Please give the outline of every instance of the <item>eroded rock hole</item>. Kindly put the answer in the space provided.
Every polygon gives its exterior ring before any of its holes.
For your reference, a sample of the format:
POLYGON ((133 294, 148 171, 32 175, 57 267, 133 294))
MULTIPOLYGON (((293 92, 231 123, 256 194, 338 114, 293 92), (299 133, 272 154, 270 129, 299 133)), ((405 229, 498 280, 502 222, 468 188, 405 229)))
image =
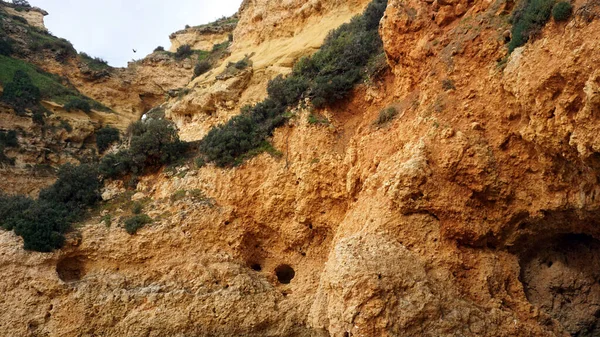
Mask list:
POLYGON ((255 271, 260 272, 262 269, 261 265, 258 263, 254 263, 250 265, 251 269, 255 271))
POLYGON ((58 275, 61 280, 65 282, 72 282, 81 280, 85 274, 84 258, 80 257, 66 257, 58 262, 56 269, 58 275))
POLYGON ((278 281, 283 284, 289 284, 294 277, 295 277, 295 273, 294 269, 290 266, 286 264, 285 264, 277 266, 275 270, 275 271, 278 281))
POLYGON ((555 237, 536 246, 525 253, 521 260, 521 278, 529 301, 561 323, 566 330, 573 336, 583 337, 592 336, 600 336, 600 275, 600 241, 585 235, 577 234, 569 234, 555 237))

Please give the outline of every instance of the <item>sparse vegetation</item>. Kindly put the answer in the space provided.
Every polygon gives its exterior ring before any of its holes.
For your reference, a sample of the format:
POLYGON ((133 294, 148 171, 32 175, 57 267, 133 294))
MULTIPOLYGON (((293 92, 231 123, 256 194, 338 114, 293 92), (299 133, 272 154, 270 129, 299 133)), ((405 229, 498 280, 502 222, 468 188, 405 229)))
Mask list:
POLYGON ((360 16, 353 18, 351 22, 343 25, 329 34, 320 50, 312 56, 301 59, 294 67, 292 74, 287 77, 278 77, 269 82, 268 89, 269 97, 255 106, 242 108, 242 113, 224 124, 212 129, 202 141, 200 147, 205 160, 214 162, 219 166, 235 165, 257 149, 263 147, 275 128, 283 124, 287 119, 286 111, 297 104, 302 97, 310 98, 313 105, 318 108, 332 103, 347 96, 356 84, 367 75, 366 70, 371 59, 380 55, 382 51, 382 43, 378 33, 378 26, 387 4, 387 0, 374 0, 360 16))
POLYGON ((237 74, 242 70, 246 68, 250 65, 250 61, 248 56, 246 56, 246 57, 236 62, 229 62, 226 67, 224 71, 220 74, 219 75, 220 77, 225 76, 233 76, 237 74))
POLYGON ((51 52, 54 56, 55 60, 59 62, 64 63, 68 60, 77 55, 77 53, 72 44, 66 39, 56 37, 47 31, 39 29, 35 27, 27 25, 27 34, 28 36, 27 43, 32 52, 36 53, 51 52))
POLYGON ((450 79, 446 79, 442 80, 442 88, 446 91, 455 90, 456 88, 454 83, 455 82, 450 79))
POLYGON ((194 77, 197 77, 209 71, 212 67, 211 63, 209 61, 205 60, 201 61, 200 61, 195 65, 194 70, 194 77))
POLYGON ((512 39, 508 45, 509 53, 513 51, 514 49, 524 45, 536 34, 540 31, 550 18, 551 13, 554 5, 554 0, 524 0, 519 7, 514 10, 511 20, 513 25, 512 28, 512 39))
POLYGON ((112 224, 112 216, 109 214, 105 214, 107 215, 102 216, 101 221, 106 227, 110 227, 112 224))
POLYGON ((385 125, 386 124, 393 120, 398 114, 397 108, 393 107, 388 107, 388 108, 381 110, 377 119, 375 120, 374 125, 379 126, 385 125))
POLYGON ((218 44, 214 44, 212 49, 212 53, 215 53, 223 51, 229 47, 230 43, 229 41, 225 41, 223 42, 218 44))
POLYGON ((39 103, 41 96, 39 88, 34 85, 27 73, 21 70, 17 70, 14 75, 12 81, 6 84, 1 97, 3 101, 11 105, 16 109, 22 110, 26 108, 30 108, 35 106, 39 103))
POLYGON ((79 54, 81 61, 85 63, 90 69, 94 71, 98 71, 110 68, 107 61, 99 57, 93 57, 84 52, 83 52, 79 54))
MULTIPOLYGON (((65 104, 74 98, 85 100, 91 105, 93 109, 104 111, 111 111, 108 108, 84 96, 75 89, 65 80, 56 75, 48 73, 24 61, 0 55, 0 83, 6 88, 14 79, 17 72, 19 72, 20 81, 27 81, 24 77, 22 73, 26 74, 32 85, 39 89, 40 99, 51 100, 60 104, 65 104)), ((35 96, 28 95, 27 101, 40 101, 36 99, 35 89, 30 88, 27 90, 33 90, 35 96)))
POLYGON ((213 45, 212 51, 195 51, 198 55, 198 60, 195 66, 194 71, 194 78, 206 73, 222 58, 226 51, 226 50, 230 43, 231 42, 227 41, 222 43, 213 45))
POLYGON ((82 111, 86 113, 90 113, 92 108, 89 102, 86 100, 79 98, 72 98, 64 105, 64 109, 69 112, 76 110, 82 111))
POLYGON ((144 214, 137 214, 130 218, 125 221, 125 228, 127 232, 131 235, 132 235, 136 234, 138 230, 142 228, 146 225, 153 222, 152 221, 152 220, 148 215, 144 214))
POLYGON ((163 46, 159 46, 155 48, 154 51, 155 52, 160 52, 165 51, 164 47, 163 46))
POLYGON ((565 1, 561 1, 557 3, 553 7, 552 11, 552 15, 555 21, 559 22, 566 21, 571 17, 573 9, 573 7, 570 2, 565 1))
POLYGON ((120 137, 119 132, 117 129, 110 126, 106 126, 96 131, 96 143, 99 153, 103 153, 115 142, 119 141, 120 137))
POLYGON ((237 24, 239 20, 239 18, 235 16, 227 17, 224 16, 210 23, 196 26, 193 27, 196 28, 214 28, 218 27, 231 26, 232 30, 237 24))
POLYGON ((31 7, 31 6, 27 0, 12 0, 12 2, 15 6, 26 7, 31 7))
POLYGON ((312 125, 329 125, 330 123, 328 119, 312 113, 308 115, 308 123, 312 125))

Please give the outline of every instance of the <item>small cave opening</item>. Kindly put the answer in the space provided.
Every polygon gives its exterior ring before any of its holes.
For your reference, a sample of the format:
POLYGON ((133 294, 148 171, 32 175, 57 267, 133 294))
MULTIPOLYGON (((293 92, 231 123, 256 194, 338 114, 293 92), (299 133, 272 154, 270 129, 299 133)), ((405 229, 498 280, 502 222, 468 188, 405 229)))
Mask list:
POLYGON ((84 258, 75 256, 77 257, 67 257, 62 259, 57 263, 56 270, 59 278, 64 282, 75 282, 80 280, 84 277, 85 273, 85 265, 84 258))
POLYGON ((262 266, 258 263, 252 263, 250 266, 251 269, 258 272, 262 271, 262 266))
POLYGON ((295 276, 295 272, 293 268, 289 265, 285 264, 283 264, 276 267, 275 272, 276 275, 278 280, 281 284, 289 284, 291 281, 295 276))
POLYGON ((562 234, 539 242, 522 254, 520 259, 521 271, 520 277, 524 287, 527 298, 531 303, 561 323, 565 330, 573 336, 583 337, 594 336, 600 336, 600 241, 584 234, 562 234))

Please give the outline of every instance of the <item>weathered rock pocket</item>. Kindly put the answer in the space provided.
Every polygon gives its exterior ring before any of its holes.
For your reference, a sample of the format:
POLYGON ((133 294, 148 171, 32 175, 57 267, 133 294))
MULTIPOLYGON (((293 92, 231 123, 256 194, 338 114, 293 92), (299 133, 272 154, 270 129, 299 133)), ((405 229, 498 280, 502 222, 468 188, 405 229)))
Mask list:
POLYGON ((562 234, 537 243, 521 256, 521 278, 527 298, 531 303, 561 323, 566 330, 573 336, 600 336, 600 241, 584 234, 562 234))

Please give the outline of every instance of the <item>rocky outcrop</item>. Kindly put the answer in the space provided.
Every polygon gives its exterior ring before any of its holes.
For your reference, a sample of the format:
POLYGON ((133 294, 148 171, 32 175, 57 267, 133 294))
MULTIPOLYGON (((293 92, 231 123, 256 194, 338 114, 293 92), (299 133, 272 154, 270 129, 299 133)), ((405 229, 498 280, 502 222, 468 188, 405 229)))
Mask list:
POLYGON ((237 14, 230 17, 225 17, 208 24, 187 28, 174 33, 169 36, 171 43, 170 52, 176 52, 179 47, 183 45, 189 45, 192 49, 208 51, 212 50, 214 45, 226 42, 232 37, 232 33, 236 27, 239 20, 239 15, 237 14))
POLYGON ((54 180, 54 168, 58 167, 67 163, 78 163, 82 158, 91 157, 95 154, 94 142, 95 131, 115 118, 114 114, 95 111, 88 114, 78 111, 67 112, 59 105, 52 102, 43 102, 44 107, 52 114, 44 119, 43 124, 34 123, 31 113, 18 114, 7 105, 0 103, 0 131, 12 130, 16 132, 18 145, 14 147, 6 147, 3 154, 15 161, 11 164, 0 162, 0 191, 10 194, 22 194, 36 196, 40 189, 50 185, 54 180))
POLYGON ((44 23, 44 18, 49 13, 37 7, 23 7, 11 6, 11 4, 5 3, 1 4, 8 14, 12 16, 18 16, 24 18, 28 24, 39 29, 43 30, 47 30, 44 23))

